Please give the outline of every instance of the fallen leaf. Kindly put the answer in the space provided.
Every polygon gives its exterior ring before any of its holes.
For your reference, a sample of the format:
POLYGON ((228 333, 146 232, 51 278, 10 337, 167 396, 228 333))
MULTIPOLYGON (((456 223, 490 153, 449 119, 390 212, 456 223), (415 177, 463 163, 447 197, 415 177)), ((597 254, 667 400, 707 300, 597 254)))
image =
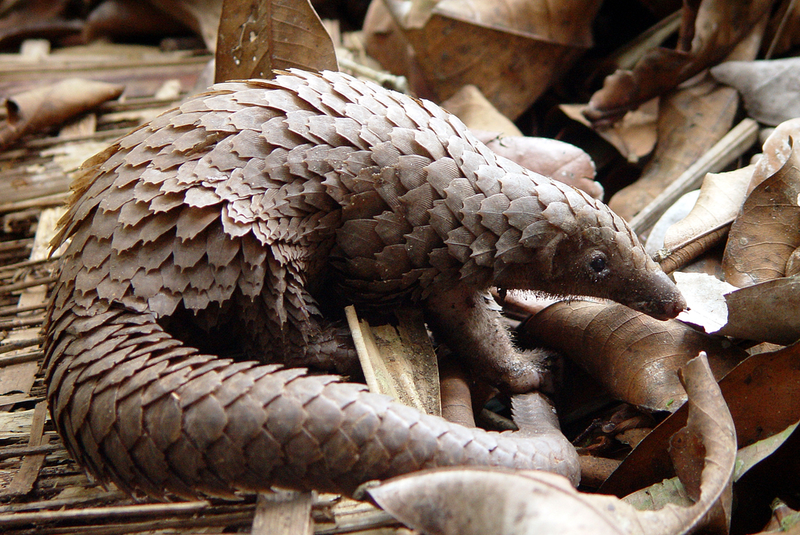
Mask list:
POLYGON ((448 98, 466 84, 475 84, 499 111, 514 120, 533 103, 591 44, 591 23, 602 2, 595 0, 553 3, 546 0, 509 0, 502 2, 471 0, 386 0, 372 3, 364 25, 368 53, 389 70, 408 77, 415 94, 440 102, 448 98))
POLYGON ((706 333, 714 333, 728 322, 728 308, 724 295, 737 288, 711 275, 704 273, 693 273, 675 272, 674 276, 676 284, 687 301, 687 309, 676 318, 683 322, 703 327, 706 333))
POLYGON ((705 358, 701 356, 687 364, 684 381, 691 400, 687 431, 701 438, 705 451, 700 493, 697 501, 685 508, 669 504, 656 511, 639 511, 627 503, 610 496, 584 494, 574 490, 565 478, 545 472, 482 468, 459 468, 431 470, 394 478, 367 490, 378 505, 407 525, 428 534, 458 534, 515 535, 548 533, 577 534, 626 534, 669 535, 686 532, 727 521, 731 503, 730 489, 736 449, 733 425, 705 358))
POLYGON ((474 131, 496 132, 505 136, 523 136, 521 132, 512 121, 498 111, 485 97, 478 87, 469 83, 461 88, 449 98, 441 103, 441 107, 457 116, 469 128, 474 131))
POLYGON ((260 78, 271 78, 274 70, 283 70, 294 67, 310 71, 338 70, 333 42, 308 0, 225 0, 222 7, 223 15, 220 22, 215 81, 220 82, 235 79, 260 78))
MULTIPOLYGON (((729 133, 739 106, 739 98, 736 91, 715 81, 708 75, 697 77, 666 94, 660 99, 657 132, 658 141, 654 154, 645 166, 638 180, 623 188, 611 197, 608 204, 621 217, 631 220, 695 164, 714 148, 729 133)), ((748 36, 736 46, 725 59, 749 60, 755 58, 761 41, 763 26, 756 26, 748 36)), ((722 167, 705 170, 719 171, 722 167)))
POLYGON ((676 320, 660 321, 622 305, 573 300, 555 303, 529 319, 520 328, 520 340, 529 345, 543 345, 559 351, 580 365, 615 398, 651 410, 677 410, 685 399, 685 393, 679 382, 676 371, 702 350, 709 354, 715 374, 721 377, 746 355, 724 341, 697 331, 676 320))
POLYGON ((798 427, 798 422, 791 425, 784 430, 767 438, 740 449, 737 453, 737 460, 734 475, 734 480, 738 480, 742 477, 754 466, 771 455, 782 446, 798 427))
POLYGON ((800 432, 795 424, 773 437, 772 441, 762 441, 751 459, 737 456, 737 463, 755 463, 739 476, 734 486, 734 491, 737 497, 737 505, 733 519, 736 530, 740 533, 752 533, 761 529, 776 503, 785 502, 796 504, 797 489, 800 488, 800 457, 797 453, 800 449, 800 432))
POLYGON ((726 280, 735 286, 743 287, 784 276, 787 261, 800 242, 800 161, 794 148, 783 166, 773 175, 764 181, 749 194, 731 228, 723 258, 723 267, 726 280))
MULTIPOLYGON (((656 144, 657 139, 658 99, 652 99, 635 110, 628 111, 621 119, 608 127, 596 132, 617 149, 621 156, 631 163, 635 163, 652 152, 656 144)), ((591 128, 591 123, 586 119, 583 113, 587 109, 587 105, 562 104, 558 107, 569 117, 591 128)))
POLYGON ((185 25, 179 20, 156 8, 152 3, 135 0, 105 0, 91 10, 86 19, 86 23, 83 29, 83 37, 88 42, 100 37, 104 37, 113 39, 139 37, 147 37, 185 34, 189 32, 190 26, 185 25))
POLYGON ((789 345, 800 339, 800 317, 796 314, 800 306, 800 275, 776 279, 756 284, 725 294, 728 316, 727 323, 718 330, 717 334, 743 339, 770 342, 783 345, 789 345))
POLYGON ((761 21, 761 34, 766 24, 765 15, 773 0, 736 1, 714 0, 701 0, 697 2, 684 2, 683 18, 678 37, 678 43, 675 49, 655 48, 643 57, 631 71, 619 70, 606 78, 603 88, 593 95, 585 112, 586 117, 596 126, 601 127, 617 121, 628 111, 634 109, 643 103, 672 89, 708 67, 718 63, 761 21))
POLYGON ((217 50, 218 31, 220 27, 221 15, 223 8, 223 0, 148 0, 148 2, 160 10, 168 14, 193 30, 203 39, 209 51, 213 52, 217 50))
POLYGON ((772 131, 762 145, 762 153, 756 162, 751 181, 748 190, 749 195, 760 183, 776 173, 786 162, 792 152, 792 139, 800 139, 800 117, 783 122, 772 131))
POLYGON ((62 39, 72 36, 79 35, 84 25, 82 20, 69 18, 69 0, 30 0, 23 2, 6 2, 2 4, 3 11, 0 20, 0 44, 4 49, 34 35, 42 39, 47 39, 56 44, 62 39))
POLYGON ((7 146, 23 136, 62 124, 68 120, 89 110, 106 101, 119 97, 124 90, 124 86, 96 81, 72 78, 50 85, 44 86, 14 95, 6 99, 7 119, 4 125, 0 125, 0 148, 7 146))
MULTIPOLYGON (((756 354, 743 361, 719 381, 719 386, 726 401, 735 425, 738 446, 744 447, 780 432, 800 419, 800 405, 796 401, 796 394, 800 389, 800 344, 774 351, 756 354)), ((686 422, 687 407, 682 407, 662 422, 629 453, 617 469, 601 486, 599 491, 620 496, 626 495, 675 475, 666 447, 668 439, 686 422)))
POLYGON ((646 251, 654 258, 664 250, 664 239, 669 228, 686 217, 690 213, 696 202, 700 192, 699 189, 690 191, 684 194, 667 209, 649 231, 645 244, 646 251))
POLYGON ((698 198, 692 211, 683 219, 670 227, 665 234, 664 247, 668 249, 672 249, 705 233, 728 223, 737 215, 745 199, 747 188, 753 175, 754 165, 749 166, 723 173, 708 173, 703 181, 698 198))
POLYGON ((787 120, 800 116, 800 92, 798 88, 800 81, 800 58, 788 58, 777 60, 741 61, 726 62, 711 68, 710 73, 720 82, 736 88, 742 97, 749 116, 762 123, 775 126, 787 120))

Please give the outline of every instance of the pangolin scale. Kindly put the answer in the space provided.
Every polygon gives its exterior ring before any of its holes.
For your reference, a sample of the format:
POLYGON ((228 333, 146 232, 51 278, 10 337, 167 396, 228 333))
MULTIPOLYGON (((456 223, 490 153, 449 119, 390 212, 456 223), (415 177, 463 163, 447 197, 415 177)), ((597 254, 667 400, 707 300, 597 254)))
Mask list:
MULTIPOLYGON (((133 493, 163 496, 229 495, 238 490, 264 490, 272 486, 351 493, 363 482, 436 466, 475 464, 551 470, 578 482, 577 455, 550 418, 523 424, 520 432, 499 434, 455 425, 396 403, 332 375, 316 375, 277 364, 351 372, 354 352, 346 331, 328 311, 347 301, 368 305, 413 301, 423 307, 434 333, 490 380, 515 393, 536 388, 541 376, 527 354, 514 349, 496 311, 485 303, 485 290, 492 285, 566 295, 587 295, 613 299, 659 318, 673 317, 685 306, 678 290, 649 258, 625 222, 589 195, 531 172, 497 156, 476 140, 459 120, 435 106, 338 73, 290 71, 269 79, 219 84, 134 131, 86 163, 54 244, 65 247, 48 312, 45 347, 49 406, 56 426, 72 456, 95 476, 133 493), (219 357, 232 348, 262 362, 219 357)), ((520 404, 536 405, 537 399, 519 395, 520 404)))

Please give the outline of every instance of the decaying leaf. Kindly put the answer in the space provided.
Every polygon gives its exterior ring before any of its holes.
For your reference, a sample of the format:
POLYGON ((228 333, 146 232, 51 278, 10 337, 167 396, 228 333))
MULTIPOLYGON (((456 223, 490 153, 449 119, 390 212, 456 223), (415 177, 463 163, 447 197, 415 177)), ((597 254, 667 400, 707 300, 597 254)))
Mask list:
POLYGON ((794 118, 800 116, 800 64, 800 58, 788 58, 779 60, 737 61, 726 62, 712 68, 710 72, 719 81, 737 89, 742 97, 749 116, 762 123, 773 126, 794 118))
POLYGON ((475 84, 501 113, 514 120, 536 100, 553 81, 563 74, 572 62, 591 45, 591 23, 601 3, 595 0, 553 3, 546 0, 511 0, 503 2, 489 2, 474 0, 412 0, 386 0, 372 3, 364 25, 368 52, 388 70, 408 77, 416 94, 442 102, 466 84, 475 84))
MULTIPOLYGON (((800 419, 800 405, 796 401, 796 394, 800 389, 800 345, 794 345, 777 351, 757 354, 746 359, 719 381, 719 385, 735 424, 738 446, 744 447, 780 432, 800 419)), ((686 423, 687 407, 683 406, 663 421, 631 451, 619 467, 600 488, 601 492, 624 496, 675 475, 667 449, 668 439, 686 423)))
POLYGON ((743 287, 784 276, 788 259, 800 243, 800 160, 794 148, 783 166, 772 176, 764 181, 750 193, 731 228, 723 259, 723 267, 727 281, 735 286, 743 287))
POLYGON ((332 40, 308 0, 226 0, 223 4, 223 15, 220 23, 215 82, 237 79, 258 78, 271 78, 274 70, 294 67, 312 71, 339 70, 332 40))
POLYGON ((769 342, 785 345, 791 344, 800 339, 800 317, 796 314, 800 307, 800 276, 791 276, 759 283, 725 294, 728 313, 727 323, 719 329, 718 334, 744 339, 769 342))
POLYGON ((656 511, 638 511, 630 505, 611 496, 582 494, 574 490, 564 478, 549 473, 524 471, 520 472, 483 468, 462 468, 433 470, 395 478, 367 491, 381 507, 406 524, 428 534, 506 534, 573 533, 669 535, 686 532, 710 525, 727 524, 731 502, 731 483, 734 466, 736 445, 733 424, 705 358, 701 356, 688 362, 683 379, 690 399, 690 415, 684 433, 698 437, 703 443, 703 468, 697 500, 686 508, 668 504, 656 511))
POLYGON ((0 126, 0 148, 5 147, 25 135, 62 124, 71 118, 87 111, 108 100, 115 99, 122 94, 124 87, 119 85, 83 79, 68 79, 53 85, 44 86, 6 98, 7 118, 6 123, 0 126))
POLYGON ((766 22, 765 14, 774 0, 735 1, 713 0, 702 0, 684 3, 682 24, 679 32, 678 43, 676 49, 656 48, 642 58, 631 71, 620 70, 606 78, 603 88, 593 95, 585 114, 595 125, 600 126, 612 123, 621 118, 626 112, 680 84, 708 67, 721 61, 753 28, 761 20, 762 33, 766 22))
POLYGON ((723 340, 705 335, 675 320, 659 321, 621 305, 596 303, 587 301, 561 301, 550 306, 529 319, 521 328, 523 341, 530 344, 534 341, 561 352, 582 366, 616 398, 647 409, 675 411, 686 397, 675 372, 701 350, 709 354, 715 374, 720 377, 745 356, 743 352, 724 344, 723 340))

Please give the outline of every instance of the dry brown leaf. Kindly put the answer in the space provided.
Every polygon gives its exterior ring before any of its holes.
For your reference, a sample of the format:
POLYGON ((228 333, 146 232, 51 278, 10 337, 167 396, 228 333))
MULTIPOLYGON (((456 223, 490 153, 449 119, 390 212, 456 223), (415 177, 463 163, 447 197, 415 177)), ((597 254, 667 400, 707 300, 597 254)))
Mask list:
POLYGON ((274 70, 283 70, 294 67, 310 71, 339 70, 333 43, 321 21, 308 0, 226 0, 223 4, 223 15, 220 22, 215 81, 219 82, 235 79, 260 78, 271 78, 274 70))
POLYGON ((685 432, 701 438, 705 450, 700 493, 696 502, 685 508, 669 504, 657 511, 638 511, 628 504, 610 496, 582 494, 573 489, 565 478, 544 472, 502 470, 483 468, 463 468, 432 470, 395 478, 367 491, 382 508, 409 526, 431 534, 501 534, 516 535, 545 533, 582 534, 636 534, 663 535, 688 532, 716 522, 727 520, 731 501, 730 489, 736 450, 733 422, 703 356, 694 359, 687 365, 684 381, 690 397, 690 417, 685 432))
POLYGON ((737 288, 708 273, 692 272, 675 272, 673 276, 677 285, 686 299, 688 307, 678 318, 682 321, 702 328, 705 333, 716 333, 728 320, 728 309, 724 296, 737 288))
POLYGON ((800 307, 800 276, 781 278, 752 285, 724 295, 729 313, 727 323, 716 333, 732 337, 757 341, 764 341, 784 345, 792 344, 800 338, 800 317, 796 314, 800 307))
POLYGON ((679 89, 661 100, 657 128, 658 142, 651 160, 646 164, 639 180, 615 193, 608 205, 621 216, 629 220, 656 197, 671 183, 717 143, 729 131, 738 106, 738 97, 735 91, 704 78, 695 85, 679 89))
POLYGON ((4 48, 10 46, 34 35, 41 39, 47 39, 55 43, 62 38, 80 34, 84 24, 82 20, 67 20, 70 0, 29 0, 24 2, 1 2, 0 7, 4 8, 0 20, 0 43, 4 48))
POLYGON ((218 34, 223 6, 223 0, 148 0, 148 2, 160 10, 168 14, 193 30, 201 37, 210 51, 216 51, 218 34))
POLYGON ((717 80, 738 90, 742 97, 749 116, 762 123, 773 126, 794 118, 800 116, 800 92, 797 88, 800 84, 800 58, 789 58, 780 60, 740 61, 725 62, 711 69, 711 73, 717 80))
POLYGON ((492 132, 474 131, 472 132, 494 152, 540 174, 544 175, 581 189, 595 198, 602 199, 604 191, 602 185, 594 180, 596 170, 593 160, 584 150, 571 144, 548 138, 521 136, 504 136, 492 132))
POLYGON ((797 150, 793 149, 789 157, 781 168, 752 191, 732 225, 723 258, 723 268, 727 282, 739 287, 744 287, 784 276, 788 259, 800 243, 800 162, 797 150))
MULTIPOLYGON (((719 385, 731 413, 736 428, 737 442, 740 447, 747 446, 780 432, 800 419, 800 405, 796 401, 796 395, 800 388, 800 345, 794 345, 777 351, 757 354, 745 360, 720 380, 719 385)), ((667 441, 686 421, 687 407, 682 407, 660 424, 628 455, 620 466, 603 485, 600 490, 618 496, 624 496, 674 475, 667 449, 667 441)))
POLYGON ((414 0, 410 2, 399 0, 373 2, 364 24, 368 52, 388 70, 408 77, 412 88, 419 95, 440 102, 448 98, 466 84, 475 84, 501 113, 512 119, 516 118, 535 101, 550 84, 567 70, 570 64, 591 45, 591 24, 601 2, 594 0, 554 3, 547 0, 506 0, 502 2, 471 0, 414 0))
POLYGON ((508 136, 522 136, 522 133, 510 119, 500 113, 485 97, 478 87, 468 84, 459 89, 454 95, 441 103, 441 107, 457 116, 469 128, 474 131, 496 132, 508 136))
MULTIPOLYGON (((599 135, 614 146, 621 155, 630 163, 635 163, 652 152, 657 140, 658 99, 652 99, 635 110, 629 111, 618 121, 609 127, 598 131, 599 135)), ((563 104, 558 107, 569 117, 591 128, 591 124, 583 115, 586 105, 563 104)))
MULTIPOLYGON (((178 19, 173 18, 150 3, 137 0, 106 0, 92 9, 88 16, 82 33, 85 40, 90 41, 99 37, 122 38, 171 35, 187 33, 192 26, 185 25, 178 19)), ((221 6, 221 0, 217 1, 221 6)))
POLYGON ((752 177, 754 166, 752 165, 732 171, 723 173, 708 173, 703 181, 697 201, 691 212, 683 219, 670 227, 665 234, 664 247, 668 249, 674 248, 705 233, 731 221, 739 211, 745 198, 747 188, 752 177))
POLYGON ((762 20, 762 33, 766 22, 765 15, 774 0, 696 0, 684 3, 683 16, 676 49, 656 48, 642 58, 631 71, 620 70, 606 78, 603 88, 594 94, 585 113, 586 117, 597 126, 608 125, 620 119, 628 111, 680 84, 708 67, 718 63, 762 20))
POLYGON ((763 460, 771 455, 783 445, 792 435, 798 429, 798 423, 795 423, 786 428, 786 429, 767 438, 740 449, 737 454, 737 460, 736 469, 734 475, 734 480, 737 480, 746 474, 748 470, 763 460))
POLYGON ((659 321, 621 305, 596 303, 587 301, 563 301, 554 304, 529 319, 521 328, 521 339, 530 345, 533 340, 561 352, 581 365, 617 399, 651 410, 677 410, 685 398, 685 393, 679 383, 676 371, 702 350, 709 354, 715 374, 720 377, 746 355, 741 351, 724 344, 722 340, 703 334, 675 320, 659 321))
POLYGON ((41 87, 6 98, 7 118, 5 124, 0 125, 0 148, 5 147, 25 135, 59 125, 76 116, 89 110, 106 101, 119 97, 124 90, 124 86, 109 83, 72 78, 52 85, 41 87))
POLYGON ((800 117, 783 122, 776 127, 763 143, 761 155, 756 163, 751 182, 748 188, 748 194, 752 192, 759 184, 776 173, 785 163, 792 152, 792 139, 800 139, 800 117))

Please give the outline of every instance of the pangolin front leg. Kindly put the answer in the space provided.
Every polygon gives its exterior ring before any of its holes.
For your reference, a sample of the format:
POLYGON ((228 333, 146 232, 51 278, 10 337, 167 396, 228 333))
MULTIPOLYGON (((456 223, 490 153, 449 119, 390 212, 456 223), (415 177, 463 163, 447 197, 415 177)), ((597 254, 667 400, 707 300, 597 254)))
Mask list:
POLYGON ((54 244, 66 246, 48 311, 45 348, 48 399, 54 422, 70 453, 92 473, 130 491, 154 495, 229 494, 239 489, 266 490, 273 485, 350 493, 361 483, 424 468, 470 464, 542 469, 561 473, 577 484, 579 469, 576 452, 549 418, 517 433, 497 434, 450 424, 328 376, 247 361, 234 362, 204 349, 196 333, 210 328, 253 356, 339 368, 351 349, 321 305, 347 301, 379 307, 402 301, 424 305, 435 334, 480 364, 509 352, 513 365, 491 364, 482 368, 489 378, 517 392, 538 384, 538 373, 520 362, 495 314, 480 301, 490 285, 564 295, 588 295, 613 299, 659 318, 673 317, 686 306, 679 292, 648 256, 627 224, 595 199, 498 158, 471 135, 460 121, 429 102, 419 101, 339 73, 288 72, 266 80, 220 84, 132 132, 86 163, 54 244))
POLYGON ((442 290, 434 290, 424 303, 428 321, 446 344, 464 358, 469 360, 474 375, 510 393, 523 393, 538 389, 542 386, 543 378, 542 360, 536 351, 522 352, 513 345, 498 311, 487 304, 488 294, 477 292, 474 287, 461 283, 442 290))

